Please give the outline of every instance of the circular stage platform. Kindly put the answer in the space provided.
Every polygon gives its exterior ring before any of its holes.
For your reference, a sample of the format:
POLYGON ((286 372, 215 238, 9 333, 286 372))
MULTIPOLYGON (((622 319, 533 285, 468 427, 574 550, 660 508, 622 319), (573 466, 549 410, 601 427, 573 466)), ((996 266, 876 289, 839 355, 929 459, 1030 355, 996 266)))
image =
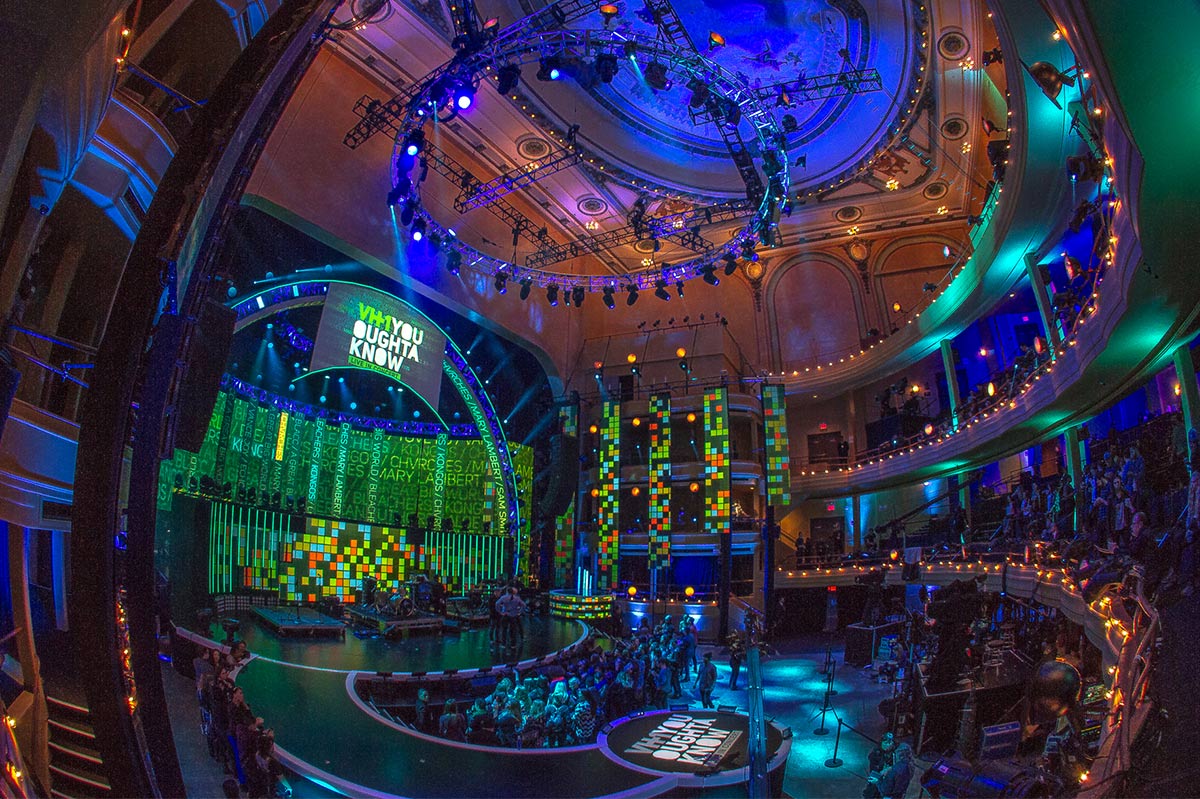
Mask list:
MULTIPOLYGON (((745 747, 750 733, 745 715, 704 711, 653 712, 631 716, 609 725, 596 745, 528 750, 485 747, 453 742, 420 733, 381 714, 358 694, 356 683, 382 680, 408 688, 443 683, 449 678, 473 683, 491 679, 514 662, 521 670, 540 667, 583 640, 588 628, 581 622, 549 618, 527 619, 525 641, 516 651, 491 647, 487 629, 410 637, 403 640, 347 635, 345 640, 279 637, 254 617, 245 616, 241 633, 253 655, 236 676, 254 713, 275 731, 277 751, 288 768, 342 795, 383 799, 393 797, 532 797, 654 797, 683 788, 694 794, 726 795, 746 778, 745 747), (662 738, 653 730, 682 722, 716 731, 705 737, 706 758, 716 750, 707 746, 719 732, 724 748, 717 759, 696 772, 679 766, 691 762, 680 755, 670 767, 662 756, 639 762, 638 740, 662 738)), ((767 726, 773 785, 782 774, 789 742, 781 730, 767 726)), ((199 644, 204 639, 183 634, 199 644)))

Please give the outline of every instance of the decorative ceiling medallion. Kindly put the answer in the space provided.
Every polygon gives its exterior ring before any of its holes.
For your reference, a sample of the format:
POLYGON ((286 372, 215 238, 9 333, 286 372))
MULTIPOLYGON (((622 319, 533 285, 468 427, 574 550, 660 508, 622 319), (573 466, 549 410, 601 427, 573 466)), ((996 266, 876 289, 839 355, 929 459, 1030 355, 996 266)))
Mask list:
POLYGON ((862 217, 863 211, 861 207, 851 205, 840 208, 835 212, 835 218, 840 222, 847 223, 856 221, 862 217))
POLYGON ((949 29, 941 35, 938 41, 938 52, 944 58, 950 60, 959 60, 966 56, 970 49, 969 41, 962 32, 954 29, 949 29))
POLYGON ((947 139, 954 140, 960 139, 965 136, 969 129, 968 123, 960 117, 953 116, 946 119, 941 126, 941 132, 947 139))
POLYGON ((847 250, 850 257, 856 262, 861 263, 866 261, 869 255, 869 249, 867 245, 861 241, 856 240, 850 244, 847 250))
POLYGON ((655 251, 655 240, 651 238, 644 238, 639 240, 634 244, 634 248, 637 252, 645 254, 653 254, 655 251))
POLYGON ((517 142, 517 153, 528 160, 535 160, 545 157, 550 151, 550 146, 545 140, 537 137, 527 137, 517 142))
POLYGON ((923 191, 924 198, 932 200, 939 199, 946 195, 948 190, 947 184, 941 181, 937 181, 927 185, 923 191))
POLYGON ((597 216, 605 213, 608 209, 608 203, 599 197, 589 196, 579 200, 577 204, 577 210, 584 215, 593 216, 597 216))

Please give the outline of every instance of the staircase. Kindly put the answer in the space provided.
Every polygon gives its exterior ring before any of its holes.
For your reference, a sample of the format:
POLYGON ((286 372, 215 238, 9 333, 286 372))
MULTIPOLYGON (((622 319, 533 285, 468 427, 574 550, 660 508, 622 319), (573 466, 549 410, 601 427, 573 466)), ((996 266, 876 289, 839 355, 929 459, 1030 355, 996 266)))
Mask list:
POLYGON ((95 734, 90 721, 90 713, 86 707, 46 695, 49 720, 49 748, 50 752, 51 796, 55 799, 85 799, 91 797, 103 798, 111 795, 110 785, 103 772, 102 760, 96 745, 95 734))

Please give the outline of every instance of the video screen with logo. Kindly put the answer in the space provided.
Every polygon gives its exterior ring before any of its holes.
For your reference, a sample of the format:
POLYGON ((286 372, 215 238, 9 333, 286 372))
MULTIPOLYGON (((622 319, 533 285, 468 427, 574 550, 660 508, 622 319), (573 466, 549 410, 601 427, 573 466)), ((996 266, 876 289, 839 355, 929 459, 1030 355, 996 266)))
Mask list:
POLYGON ((433 408, 438 408, 446 337, 434 323, 414 307, 395 297, 369 288, 347 283, 332 283, 327 294, 309 368, 313 372, 329 368, 357 368, 372 371, 393 379, 415 392, 433 408))

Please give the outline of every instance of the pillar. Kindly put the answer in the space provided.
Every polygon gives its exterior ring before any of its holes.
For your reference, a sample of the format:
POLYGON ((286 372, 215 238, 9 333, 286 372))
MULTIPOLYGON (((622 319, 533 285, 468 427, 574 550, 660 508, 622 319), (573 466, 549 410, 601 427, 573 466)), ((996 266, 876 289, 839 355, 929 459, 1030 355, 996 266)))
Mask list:
POLYGON ((958 412, 961 402, 952 341, 943 339, 940 344, 943 365, 946 375, 948 393, 950 400, 952 425, 956 430, 958 425, 958 412))
POLYGON ((1196 372, 1189 345, 1185 342, 1177 347, 1172 356, 1180 391, 1184 424, 1188 432, 1189 450, 1188 455, 1189 459, 1196 457, 1198 453, 1192 442, 1191 430, 1200 430, 1200 391, 1197 384, 1196 372))
POLYGON ((27 555, 29 543, 29 529, 9 523, 4 523, 8 536, 8 562, 16 654, 21 668, 23 691, 9 709, 17 723, 16 733, 26 765, 43 785, 50 786, 48 736, 48 715, 38 659, 34 640, 28 588, 29 583, 27 555))
POLYGON ((859 553, 862 549, 862 528, 861 495, 856 494, 851 497, 852 519, 852 524, 853 528, 851 532, 853 543, 853 550, 859 553))
POLYGON ((1028 274, 1044 329, 1047 337, 1047 343, 1051 360, 1056 360, 1057 352, 1062 340, 1053 309, 1049 288, 1038 265, 1036 256, 1031 253, 1025 256, 1026 270, 1028 274))

